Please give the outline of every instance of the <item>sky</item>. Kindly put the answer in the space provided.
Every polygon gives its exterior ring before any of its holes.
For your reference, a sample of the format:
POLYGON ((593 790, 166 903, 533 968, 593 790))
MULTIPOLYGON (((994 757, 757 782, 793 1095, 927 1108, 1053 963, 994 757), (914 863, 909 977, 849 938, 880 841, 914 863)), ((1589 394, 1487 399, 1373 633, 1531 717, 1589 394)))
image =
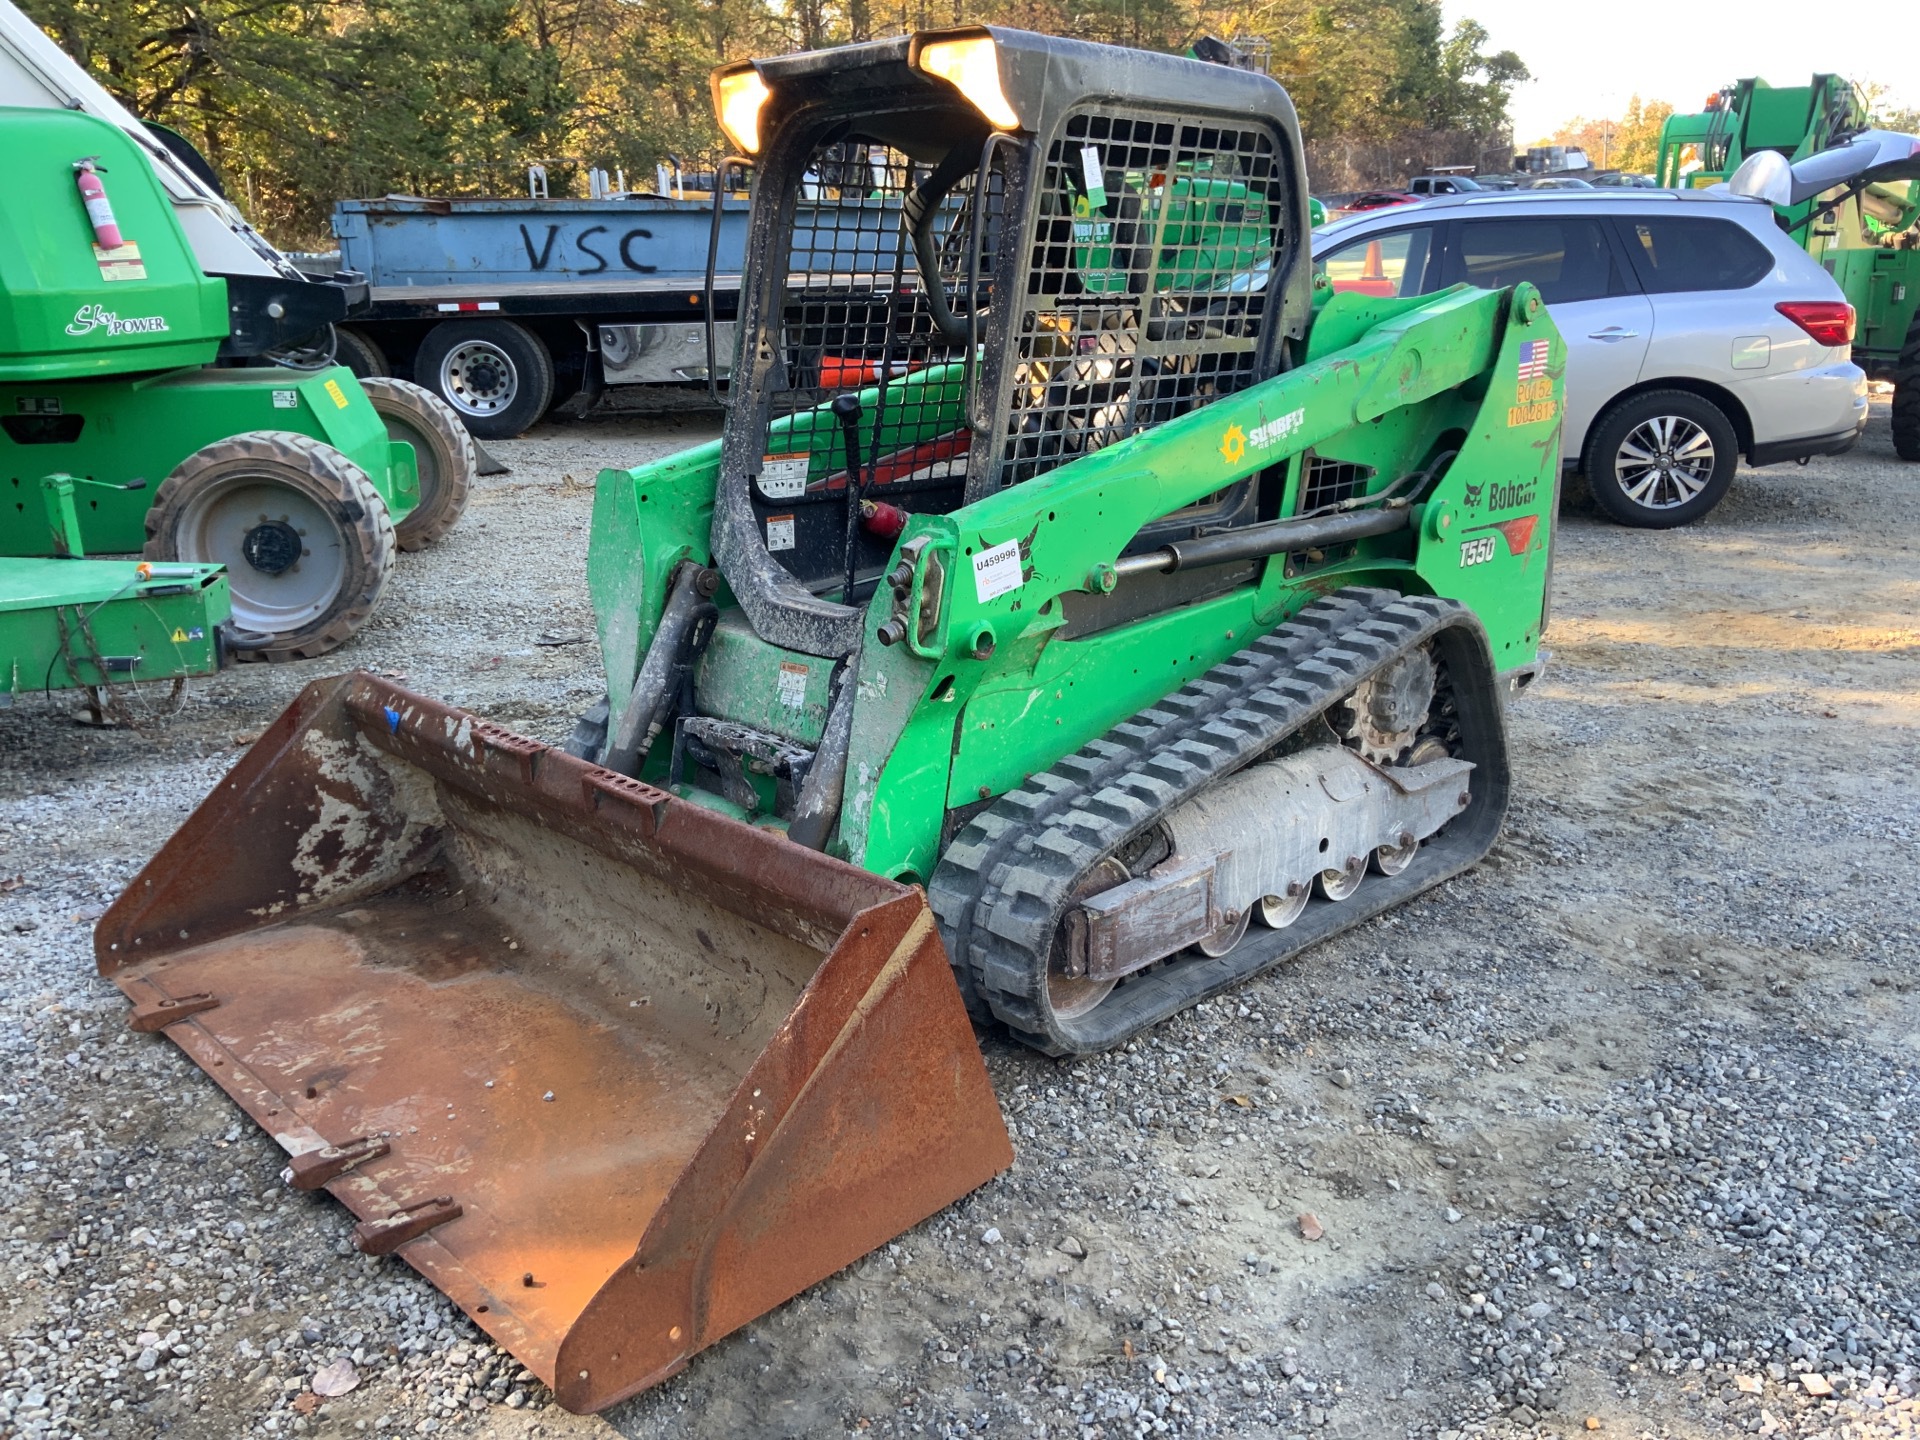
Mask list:
POLYGON ((1474 18, 1489 31, 1493 49, 1514 49, 1535 78, 1517 89, 1512 106, 1517 144, 1534 143, 1574 116, 1618 117, 1633 94, 1669 101, 1681 112, 1698 111, 1707 96, 1734 79, 1757 75, 1775 86, 1805 84, 1812 73, 1833 71, 1857 83, 1877 81, 1901 104, 1920 104, 1920 0, 1832 0, 1821 6, 1801 0, 1745 0, 1730 6, 1671 0, 1610 0, 1600 5, 1557 4, 1540 0, 1443 0, 1448 21, 1474 18))

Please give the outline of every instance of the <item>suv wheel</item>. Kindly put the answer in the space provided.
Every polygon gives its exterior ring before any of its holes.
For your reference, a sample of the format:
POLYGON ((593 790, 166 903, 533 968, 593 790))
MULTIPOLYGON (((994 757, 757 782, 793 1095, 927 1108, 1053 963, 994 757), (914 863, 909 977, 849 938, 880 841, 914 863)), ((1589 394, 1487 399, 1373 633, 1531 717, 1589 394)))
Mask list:
POLYGON ((1606 413, 1593 429, 1583 467, 1595 502, 1615 522, 1638 528, 1674 528, 1694 521, 1718 504, 1731 483, 1738 461, 1738 437, 1728 417, 1713 403, 1685 390, 1661 390, 1630 397, 1606 413))

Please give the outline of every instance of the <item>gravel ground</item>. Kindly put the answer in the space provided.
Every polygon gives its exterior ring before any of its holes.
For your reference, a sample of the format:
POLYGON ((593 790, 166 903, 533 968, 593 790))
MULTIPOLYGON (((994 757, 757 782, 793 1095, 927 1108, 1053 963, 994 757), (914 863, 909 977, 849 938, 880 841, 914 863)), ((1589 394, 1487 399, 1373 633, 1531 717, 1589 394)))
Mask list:
POLYGON ((593 475, 714 434, 707 414, 601 417, 498 446, 514 473, 482 481, 466 522, 434 551, 404 559, 377 628, 323 662, 231 672, 196 687, 185 712, 149 736, 85 731, 38 699, 0 713, 0 1334, 0 1435, 84 1437, 399 1434, 458 1436, 1035 1435, 1890 1437, 1920 1433, 1920 1018, 1912 961, 1920 921, 1914 752, 1920 728, 1920 469, 1893 460, 1883 399, 1853 455, 1742 475, 1716 515, 1678 533, 1623 532, 1570 505, 1558 546, 1552 668, 1514 712, 1516 799, 1507 835, 1478 870, 1107 1056, 1062 1065, 983 1039, 1019 1157, 1008 1175, 699 1357, 679 1378, 596 1419, 573 1417, 401 1262, 357 1256, 342 1206, 279 1185, 280 1151, 164 1039, 127 1033, 122 998, 93 974, 87 931, 101 909, 301 683, 352 664, 378 670, 551 741, 601 690, 583 574, 593 475))

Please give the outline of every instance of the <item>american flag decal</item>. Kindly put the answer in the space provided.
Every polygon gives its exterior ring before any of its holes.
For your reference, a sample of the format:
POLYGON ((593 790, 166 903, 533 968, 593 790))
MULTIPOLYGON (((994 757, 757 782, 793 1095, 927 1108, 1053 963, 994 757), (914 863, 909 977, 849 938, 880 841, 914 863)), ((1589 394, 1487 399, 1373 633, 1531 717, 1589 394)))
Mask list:
POLYGON ((1518 378, 1523 381, 1531 379, 1543 378, 1546 374, 1551 350, 1551 342, 1547 340, 1536 340, 1523 343, 1520 352, 1518 366, 1518 378))

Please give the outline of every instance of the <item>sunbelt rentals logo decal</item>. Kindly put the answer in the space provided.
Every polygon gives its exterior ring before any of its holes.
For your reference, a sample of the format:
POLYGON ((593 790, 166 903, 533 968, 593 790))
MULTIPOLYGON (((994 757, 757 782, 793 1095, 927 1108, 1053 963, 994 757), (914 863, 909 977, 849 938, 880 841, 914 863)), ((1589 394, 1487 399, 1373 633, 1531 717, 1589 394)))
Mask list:
POLYGON ((104 330, 108 336, 168 332, 170 328, 162 316, 149 316, 121 319, 116 312, 100 305, 89 304, 81 306, 74 318, 65 328, 70 336, 85 336, 104 330))

